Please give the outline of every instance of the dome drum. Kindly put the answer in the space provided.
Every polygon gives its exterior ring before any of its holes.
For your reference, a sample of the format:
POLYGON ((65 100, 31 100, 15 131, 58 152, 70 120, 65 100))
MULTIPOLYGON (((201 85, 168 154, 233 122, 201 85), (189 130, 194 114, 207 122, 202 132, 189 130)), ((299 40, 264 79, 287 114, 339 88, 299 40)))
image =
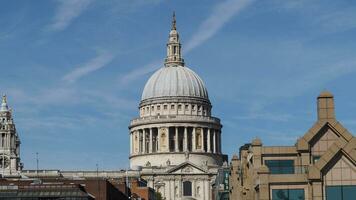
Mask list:
POLYGON ((182 96, 170 96, 166 97, 158 97, 146 99, 141 101, 139 107, 141 107, 153 104, 163 104, 176 103, 180 103, 184 104, 185 103, 196 104, 200 104, 206 106, 212 107, 210 100, 208 99, 198 97, 182 96))
POLYGON ((215 117, 203 116, 170 116, 166 115, 168 116, 153 116, 138 118, 131 120, 129 128, 132 129, 139 126, 145 125, 150 126, 156 124, 166 123, 175 124, 178 126, 180 124, 189 123, 193 123, 197 125, 197 126, 208 127, 215 127, 220 129, 223 127, 220 123, 220 119, 215 117))

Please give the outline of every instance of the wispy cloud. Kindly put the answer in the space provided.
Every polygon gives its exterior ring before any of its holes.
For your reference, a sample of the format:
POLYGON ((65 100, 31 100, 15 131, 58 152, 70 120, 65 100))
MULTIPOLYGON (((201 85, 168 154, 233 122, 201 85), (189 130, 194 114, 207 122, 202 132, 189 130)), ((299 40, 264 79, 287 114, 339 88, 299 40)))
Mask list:
POLYGON ((241 115, 234 117, 233 118, 237 120, 266 120, 271 121, 286 122, 292 119, 293 117, 292 115, 288 114, 282 114, 265 112, 261 112, 259 113, 255 112, 251 112, 246 115, 241 115))
POLYGON ((198 29, 188 42, 185 51, 188 52, 202 44, 205 41, 209 39, 215 35, 232 17, 236 15, 244 9, 244 8, 254 1, 252 0, 228 0, 221 3, 214 7, 212 12, 210 16, 200 25, 198 29))
POLYGON ((324 30, 328 32, 341 32, 356 28, 356 19, 355 21, 356 16, 355 7, 351 8, 349 8, 341 10, 342 11, 337 11, 325 14, 316 19, 314 23, 320 25, 323 29, 324 30))
POLYGON ((277 82, 273 81, 270 89, 269 87, 269 92, 274 94, 270 94, 263 90, 263 88, 266 89, 266 87, 262 87, 258 94, 266 96, 270 98, 291 97, 299 96, 305 92, 316 88, 321 87, 330 81, 334 80, 343 76, 347 74, 354 73, 356 72, 356 59, 351 60, 343 60, 337 63, 333 63, 326 65, 325 64, 318 66, 314 66, 313 70, 307 69, 301 73, 295 76, 286 77, 284 81, 289 84, 280 85, 280 81, 277 82), (274 90, 277 86, 280 90, 274 90))
POLYGON ((157 60, 155 61, 150 63, 141 68, 138 68, 133 70, 126 74, 122 75, 119 79, 121 84, 125 84, 125 85, 136 79, 157 69, 160 67, 162 61, 161 60, 157 60))
MULTIPOLYGON (((248 5, 254 1, 252 0, 227 0, 221 3, 220 3, 213 8, 212 12, 207 19, 202 22, 198 29, 187 43, 187 44, 184 50, 187 53, 200 45, 205 41, 209 39, 215 35, 232 17, 240 12, 244 8, 248 5)), ((161 60, 157 60, 148 64, 143 67, 133 70, 124 75, 119 78, 121 83, 129 83, 129 82, 137 79, 142 76, 147 74, 157 69, 161 65, 161 60)))
POLYGON ((112 53, 108 52, 101 52, 94 58, 90 60, 82 66, 77 67, 77 68, 65 75, 62 79, 63 80, 67 82, 72 83, 76 81, 82 77, 105 66, 109 63, 114 59, 114 55, 112 53))
POLYGON ((94 1, 92 0, 58 0, 58 6, 52 23, 48 26, 48 30, 55 31, 59 31, 63 30, 70 25, 71 22, 87 9, 89 5, 94 1))

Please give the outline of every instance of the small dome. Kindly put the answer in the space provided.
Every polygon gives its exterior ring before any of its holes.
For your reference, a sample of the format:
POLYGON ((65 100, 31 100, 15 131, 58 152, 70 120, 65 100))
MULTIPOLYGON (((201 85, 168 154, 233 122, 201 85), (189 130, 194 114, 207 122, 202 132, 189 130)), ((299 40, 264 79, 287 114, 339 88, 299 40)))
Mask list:
POLYGON ((206 88, 201 78, 197 74, 187 67, 178 65, 173 66, 164 67, 155 72, 149 79, 144 88, 141 100, 160 97, 194 97, 203 98, 208 100, 208 93, 206 88))

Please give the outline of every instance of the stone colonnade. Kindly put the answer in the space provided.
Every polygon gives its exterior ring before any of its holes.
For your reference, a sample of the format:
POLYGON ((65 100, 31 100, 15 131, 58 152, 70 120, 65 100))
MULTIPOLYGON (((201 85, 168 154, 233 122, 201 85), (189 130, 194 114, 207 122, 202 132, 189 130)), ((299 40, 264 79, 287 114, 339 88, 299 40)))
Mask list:
POLYGON ((208 153, 221 154, 221 131, 218 129, 202 127, 178 126, 170 126, 168 127, 154 127, 138 129, 131 131, 130 136, 130 154, 133 155, 149 153, 164 152, 204 152, 208 153))

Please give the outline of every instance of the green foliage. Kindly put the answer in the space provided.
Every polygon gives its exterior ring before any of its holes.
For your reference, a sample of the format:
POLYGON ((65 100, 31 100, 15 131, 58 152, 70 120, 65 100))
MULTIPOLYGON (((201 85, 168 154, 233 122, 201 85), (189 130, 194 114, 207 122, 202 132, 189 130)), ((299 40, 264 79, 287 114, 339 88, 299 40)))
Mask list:
POLYGON ((165 200, 165 198, 163 198, 161 193, 159 192, 155 192, 155 200, 165 200))

